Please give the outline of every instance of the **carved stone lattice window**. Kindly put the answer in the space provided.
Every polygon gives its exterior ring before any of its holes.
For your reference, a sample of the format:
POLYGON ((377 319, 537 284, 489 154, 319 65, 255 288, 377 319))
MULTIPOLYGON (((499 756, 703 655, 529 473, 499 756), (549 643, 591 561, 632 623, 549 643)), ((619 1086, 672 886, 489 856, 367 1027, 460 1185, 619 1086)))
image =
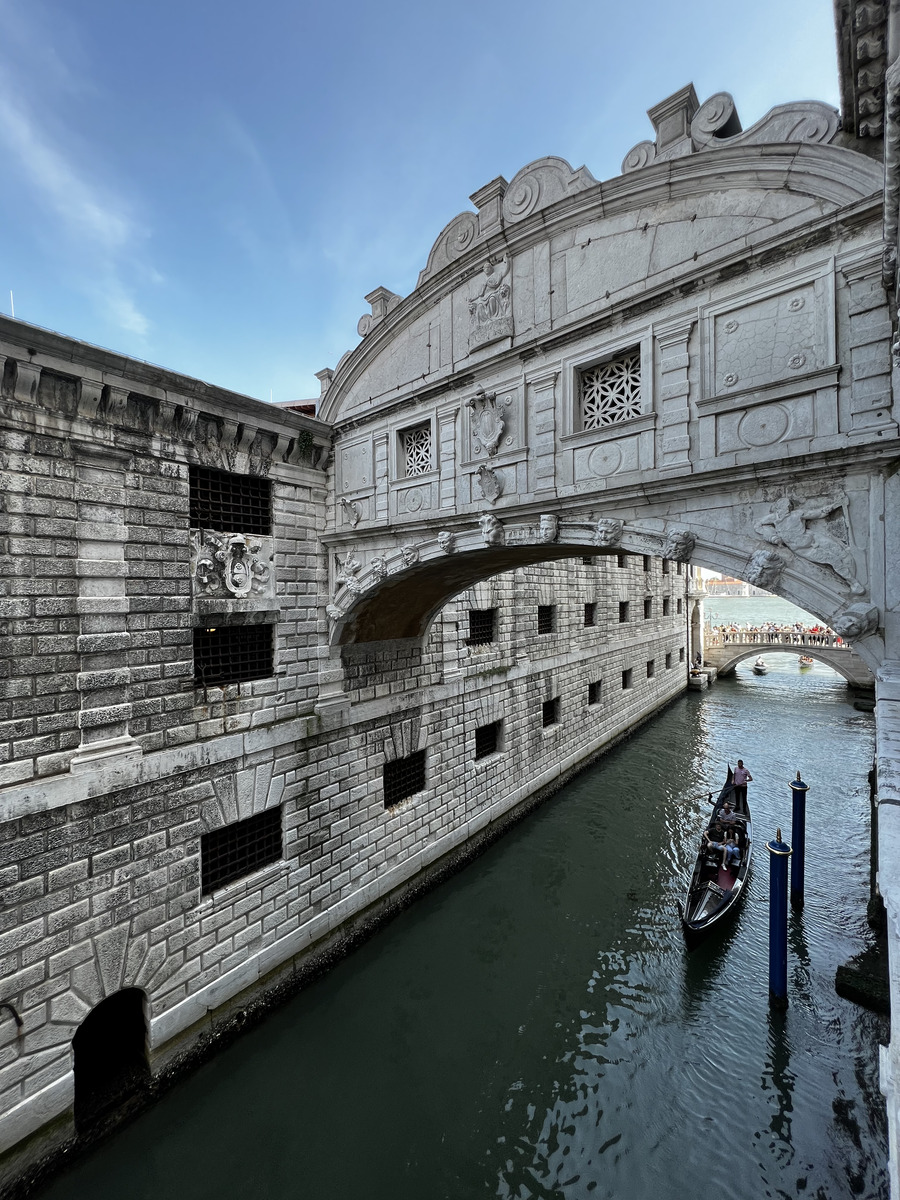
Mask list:
POLYGON ((431 427, 430 422, 401 431, 400 436, 404 473, 406 477, 412 477, 424 474, 432 469, 432 448, 431 427))
POLYGON ((582 427, 586 430, 605 427, 641 415, 642 407, 640 359, 639 352, 633 351, 628 354, 580 372, 580 395, 582 427))

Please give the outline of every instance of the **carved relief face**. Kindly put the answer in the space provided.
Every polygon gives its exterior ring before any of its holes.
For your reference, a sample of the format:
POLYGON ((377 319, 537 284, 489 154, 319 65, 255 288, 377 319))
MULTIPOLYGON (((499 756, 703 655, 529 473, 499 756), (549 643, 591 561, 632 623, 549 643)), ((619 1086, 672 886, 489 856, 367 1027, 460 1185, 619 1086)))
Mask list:
POLYGON ((540 523, 539 536, 541 541, 545 543, 550 543, 556 540, 558 533, 558 520, 556 516, 551 514, 542 514, 540 517, 540 523))
POLYGON ((445 553, 451 553, 455 548, 455 536, 452 532, 444 530, 439 532, 437 538, 439 548, 445 553))
POLYGON ((613 518, 604 518, 597 521, 595 529, 595 544, 601 547, 611 547, 617 545, 620 541, 624 526, 623 521, 613 518))
POLYGON ((401 548, 401 555, 405 564, 409 567, 418 561, 418 551, 414 546, 406 545, 401 548))
POLYGON ((873 606, 869 606, 864 603, 858 603, 851 606, 835 620, 833 628, 838 635, 847 640, 854 640, 874 632, 878 628, 879 610, 873 606))
POLYGON ((486 544, 491 545, 497 545, 502 543, 503 537, 502 527, 498 519, 491 514, 486 513, 481 515, 479 522, 483 538, 486 544))
POLYGON ((745 575, 748 582, 757 587, 770 590, 777 585, 786 564, 780 556, 772 551, 761 550, 753 554, 746 570, 745 575))
POLYGON ((661 550, 662 557, 678 561, 685 562, 689 560, 696 544, 696 540, 693 534, 686 530, 672 530, 668 534, 661 550))

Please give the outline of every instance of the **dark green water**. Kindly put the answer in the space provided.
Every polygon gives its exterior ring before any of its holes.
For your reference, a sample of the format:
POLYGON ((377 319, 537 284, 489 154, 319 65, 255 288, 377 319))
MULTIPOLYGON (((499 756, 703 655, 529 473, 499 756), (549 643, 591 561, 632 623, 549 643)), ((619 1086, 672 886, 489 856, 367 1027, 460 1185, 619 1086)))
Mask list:
POLYGON ((872 760, 873 718, 850 707, 842 681, 822 666, 800 676, 795 656, 767 655, 772 671, 762 680, 742 671, 705 694, 691 693, 561 792, 468 869, 402 915, 345 962, 198 1073, 45 1192, 46 1200, 214 1200, 466 1200, 470 1197, 644 1200, 887 1197, 886 1137, 877 1085, 877 1043, 887 1038, 886 1023, 834 995, 834 969, 865 943, 869 843, 866 774, 872 760), (754 773, 751 795, 758 849, 750 892, 733 928, 689 957, 683 947, 676 910, 707 808, 694 796, 720 783, 727 762, 741 756, 754 773), (809 785, 807 901, 801 921, 792 919, 788 1013, 772 1018, 767 999, 768 858, 761 844, 791 820, 788 781, 799 767, 809 785))

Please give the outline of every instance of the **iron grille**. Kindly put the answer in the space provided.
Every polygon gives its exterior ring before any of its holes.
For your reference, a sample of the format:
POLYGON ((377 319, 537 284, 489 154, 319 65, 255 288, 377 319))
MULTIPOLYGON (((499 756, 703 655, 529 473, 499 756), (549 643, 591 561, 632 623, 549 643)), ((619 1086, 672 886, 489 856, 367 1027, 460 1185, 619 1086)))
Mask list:
POLYGON ((383 776, 384 806, 389 808, 424 789, 426 781, 426 750, 420 750, 406 757, 384 763, 383 776))
POLYGON ((270 677, 274 674, 273 626, 265 623, 194 629, 194 681, 196 686, 215 686, 270 677))
POLYGON ((278 806, 201 836, 201 893, 207 894, 282 858, 282 830, 281 807, 278 806))
POLYGON ((469 610, 469 636, 467 640, 469 645, 480 645, 494 642, 497 610, 493 608, 484 610, 469 610))
POLYGON ((619 623, 626 623, 629 619, 629 601, 620 601, 618 606, 619 612, 619 623))
POLYGON ((559 696, 544 702, 542 706, 542 724, 545 728, 559 723, 559 696))
POLYGON ((644 612, 644 619, 650 619, 652 616, 652 597, 645 597, 643 602, 644 612))
POLYGON ((589 627, 595 626, 596 622, 596 603, 584 603, 584 626, 589 627))
POLYGON ((642 407, 641 388, 640 354, 634 351, 618 359, 601 364, 594 368, 581 373, 581 398, 583 429, 600 428, 640 416, 642 407))
POLYGON ((625 553, 618 553, 617 556, 617 568, 625 568, 627 565, 627 559, 628 555, 625 553))
POLYGON ((588 688, 588 706, 599 704, 601 700, 601 681, 590 682, 588 688))
POLYGON ((582 556, 582 564, 589 566, 593 565, 594 561, 593 556, 582 556))
POLYGON ((497 721, 475 729, 475 760, 479 759, 497 752, 499 746, 501 726, 502 722, 497 721))
POLYGON ((189 467, 190 481, 190 527, 261 535, 271 533, 271 481, 257 476, 242 475, 193 465, 189 467))
POLYGON ((539 605, 537 609, 537 630, 538 634, 549 634, 554 632, 555 624, 555 606, 547 605, 539 605))

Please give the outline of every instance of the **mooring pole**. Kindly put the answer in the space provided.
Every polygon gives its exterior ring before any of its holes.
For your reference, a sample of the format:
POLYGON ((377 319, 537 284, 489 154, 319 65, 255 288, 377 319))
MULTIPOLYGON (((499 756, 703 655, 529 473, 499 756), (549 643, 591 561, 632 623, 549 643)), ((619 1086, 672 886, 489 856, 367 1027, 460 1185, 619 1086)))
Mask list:
POLYGON ((766 847, 770 854, 769 975, 769 993, 770 1005, 777 1008, 787 1008, 787 924, 788 860, 792 849, 781 840, 781 829, 777 828, 775 839, 767 843, 766 847))
POLYGON ((793 908, 802 908, 804 903, 805 841, 806 793, 810 786, 803 782, 799 770, 795 781, 791 781, 792 799, 792 853, 790 887, 790 903, 793 908))

